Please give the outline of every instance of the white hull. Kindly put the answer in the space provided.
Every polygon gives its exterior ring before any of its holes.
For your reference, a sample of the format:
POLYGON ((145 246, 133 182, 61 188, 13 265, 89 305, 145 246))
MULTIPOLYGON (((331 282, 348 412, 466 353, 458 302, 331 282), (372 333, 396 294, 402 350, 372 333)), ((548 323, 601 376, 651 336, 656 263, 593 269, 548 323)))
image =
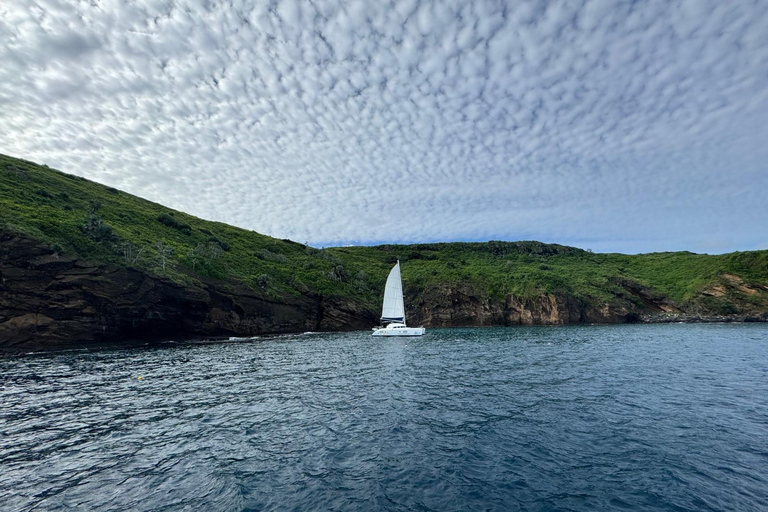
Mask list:
POLYGON ((400 326, 392 328, 388 327, 374 330, 372 336, 420 336, 425 334, 425 328, 421 327, 398 327, 400 326))

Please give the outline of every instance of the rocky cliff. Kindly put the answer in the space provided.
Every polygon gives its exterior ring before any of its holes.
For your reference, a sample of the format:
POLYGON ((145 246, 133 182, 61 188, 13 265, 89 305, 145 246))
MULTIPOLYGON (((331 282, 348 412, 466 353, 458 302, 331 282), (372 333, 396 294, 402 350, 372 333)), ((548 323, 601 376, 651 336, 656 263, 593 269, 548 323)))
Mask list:
POLYGON ((376 315, 348 301, 309 295, 277 300, 234 281, 195 280, 186 286, 138 269, 60 256, 44 245, 19 233, 0 231, 0 347, 28 347, 82 345, 93 343, 138 340, 150 341, 201 337, 250 336, 259 334, 330 330, 367 329, 376 322, 376 315))
POLYGON ((603 310, 595 309, 569 296, 561 294, 546 294, 524 300, 511 295, 503 297, 491 297, 469 284, 459 284, 433 287, 425 292, 423 300, 419 301, 413 311, 414 320, 430 326, 481 326, 504 325, 554 325, 591 322, 600 323, 614 323, 626 321, 626 315, 609 309, 603 310))
POLYGON ((649 288, 629 280, 615 279, 612 284, 613 296, 611 300, 599 302, 586 301, 564 293, 547 293, 525 299, 509 294, 496 298, 469 282, 429 287, 423 294, 409 289, 409 316, 414 322, 433 327, 462 326, 559 325, 579 323, 609 324, 614 323, 652 323, 682 321, 689 322, 768 321, 768 286, 748 284, 735 275, 723 274, 718 284, 703 290, 691 301, 682 306, 649 288), (713 304, 706 300, 713 297, 721 299, 713 304))

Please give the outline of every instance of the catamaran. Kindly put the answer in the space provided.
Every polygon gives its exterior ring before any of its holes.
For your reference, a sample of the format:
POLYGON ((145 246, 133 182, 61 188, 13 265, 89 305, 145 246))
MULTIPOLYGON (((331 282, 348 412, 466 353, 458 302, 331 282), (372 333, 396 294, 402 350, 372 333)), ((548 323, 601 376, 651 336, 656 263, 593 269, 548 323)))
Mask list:
POLYGON ((373 328, 373 336, 420 336, 425 334, 425 327, 407 327, 405 319, 404 303, 400 267, 398 259, 397 263, 390 272, 386 283, 383 304, 381 322, 384 327, 377 327, 373 328))

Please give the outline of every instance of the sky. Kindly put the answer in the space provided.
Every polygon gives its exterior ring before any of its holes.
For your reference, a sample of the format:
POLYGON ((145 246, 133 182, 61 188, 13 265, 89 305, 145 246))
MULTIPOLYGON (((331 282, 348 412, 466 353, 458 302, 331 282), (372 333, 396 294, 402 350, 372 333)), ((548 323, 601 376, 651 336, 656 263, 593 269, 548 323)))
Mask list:
POLYGON ((104 183, 193 215, 316 246, 442 241, 537 240, 605 252, 631 253, 676 250, 712 253, 768 248, 768 1, 601 1, 365 1, 307 0, 165 2, 157 0, 30 1, 2 0, 0 10, 0 151, 104 183))

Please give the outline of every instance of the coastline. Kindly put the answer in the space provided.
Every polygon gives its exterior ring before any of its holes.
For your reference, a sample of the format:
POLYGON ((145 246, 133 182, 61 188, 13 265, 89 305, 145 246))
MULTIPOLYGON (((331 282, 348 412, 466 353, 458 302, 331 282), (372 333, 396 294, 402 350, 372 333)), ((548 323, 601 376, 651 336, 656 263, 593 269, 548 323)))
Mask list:
MULTIPOLYGON (((242 343, 250 343, 277 338, 317 334, 326 334, 350 332, 369 332, 369 329, 346 329, 315 331, 298 331, 264 332, 257 335, 238 337, 219 335, 185 338, 127 339, 119 339, 111 341, 101 340, 96 342, 80 341, 71 341, 60 343, 51 343, 31 341, 20 344, 9 345, 0 343, 0 357, 14 357, 40 355, 64 352, 79 352, 132 349, 147 349, 180 346, 199 345, 212 345, 242 343)), ((711 316, 691 315, 649 315, 637 321, 595 323, 593 322, 550 324, 495 324, 448 326, 424 326, 428 329, 496 329, 501 328, 510 329, 540 327, 554 328, 631 325, 698 324, 757 324, 768 323, 768 314, 758 316, 746 315, 715 315, 711 316)))

